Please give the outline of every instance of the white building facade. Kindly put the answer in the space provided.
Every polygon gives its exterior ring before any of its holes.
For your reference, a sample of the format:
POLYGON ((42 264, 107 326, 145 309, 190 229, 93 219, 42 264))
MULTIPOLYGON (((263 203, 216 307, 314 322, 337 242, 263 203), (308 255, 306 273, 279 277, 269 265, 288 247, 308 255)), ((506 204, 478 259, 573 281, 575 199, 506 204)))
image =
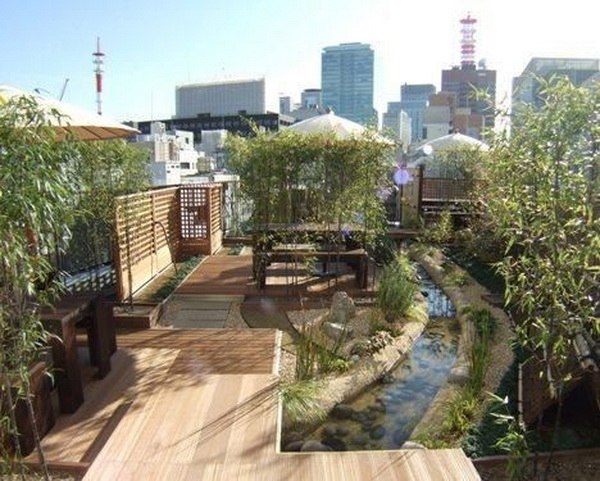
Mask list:
POLYGON ((151 126, 151 134, 136 136, 135 145, 148 150, 148 157, 153 178, 153 185, 172 185, 181 183, 181 176, 192 175, 198 173, 198 161, 199 155, 194 146, 194 133, 180 130, 167 131, 163 122, 154 122, 151 126))
POLYGON ((238 80, 181 85, 176 87, 176 118, 189 118, 208 113, 212 116, 219 116, 236 115, 240 113, 251 114, 266 114, 265 78, 260 79, 238 80))

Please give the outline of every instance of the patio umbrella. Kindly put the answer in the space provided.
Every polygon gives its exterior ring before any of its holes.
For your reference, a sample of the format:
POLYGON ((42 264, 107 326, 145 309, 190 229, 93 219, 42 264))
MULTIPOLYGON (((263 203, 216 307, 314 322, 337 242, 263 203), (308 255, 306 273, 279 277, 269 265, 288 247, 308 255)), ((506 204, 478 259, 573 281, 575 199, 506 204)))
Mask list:
POLYGON ((79 140, 105 140, 114 138, 127 137, 140 132, 133 128, 80 108, 70 104, 36 94, 27 92, 7 85, 0 85, 0 107, 11 99, 23 97, 31 97, 43 111, 47 113, 50 125, 56 128, 61 138, 68 132, 72 134, 79 140), (58 113, 59 119, 52 113, 58 113))
POLYGON ((331 132, 335 134, 338 138, 345 139, 361 135, 366 129, 362 125, 336 115, 331 112, 301 121, 290 126, 289 129, 302 133, 309 134, 331 132))

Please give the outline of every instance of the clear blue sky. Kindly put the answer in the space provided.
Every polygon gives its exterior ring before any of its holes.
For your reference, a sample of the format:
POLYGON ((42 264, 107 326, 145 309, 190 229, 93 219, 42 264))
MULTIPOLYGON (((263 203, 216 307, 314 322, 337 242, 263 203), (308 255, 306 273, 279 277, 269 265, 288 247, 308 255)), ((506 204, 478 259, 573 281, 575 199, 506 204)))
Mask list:
POLYGON ((500 93, 507 91, 511 77, 519 74, 532 56, 561 56, 600 57, 600 38, 597 27, 600 7, 595 0, 573 0, 567 1, 495 0, 190 0, 169 2, 146 0, 0 0, 0 82, 31 90, 37 87, 58 95, 66 78, 70 78, 64 99, 85 108, 95 109, 95 92, 92 56, 99 35, 106 55, 104 85, 104 113, 119 120, 138 120, 170 117, 174 112, 175 84, 264 76, 267 82, 268 107, 276 111, 278 93, 286 93, 298 101, 302 88, 320 87, 320 54, 324 46, 353 41, 370 43, 375 51, 375 107, 382 113, 388 101, 398 100, 401 83, 433 83, 439 88, 441 70, 459 62, 459 19, 469 11, 478 19, 477 58, 487 58, 488 67, 498 69, 500 93))

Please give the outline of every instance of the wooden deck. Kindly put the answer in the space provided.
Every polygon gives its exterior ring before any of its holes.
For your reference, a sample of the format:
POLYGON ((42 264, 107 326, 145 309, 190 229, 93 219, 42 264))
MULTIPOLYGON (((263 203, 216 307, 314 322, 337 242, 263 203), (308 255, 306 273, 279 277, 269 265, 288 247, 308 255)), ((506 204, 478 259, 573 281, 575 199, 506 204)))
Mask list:
POLYGON ((84 481, 107 480, 215 480, 326 480, 473 480, 480 479, 471 463, 461 450, 415 450, 376 452, 316 453, 278 453, 278 430, 277 359, 279 336, 275 330, 160 330, 156 329, 119 334, 119 349, 113 359, 113 370, 105 379, 88 383, 85 388, 86 402, 75 414, 60 416, 56 425, 43 441, 49 461, 53 464, 71 464, 84 470, 89 466, 84 481))
POLYGON ((242 296, 256 292, 252 278, 252 255, 248 256, 210 256, 203 260, 179 287, 175 290, 175 294, 242 296))
POLYGON ((336 290, 343 290, 353 297, 368 297, 374 295, 370 285, 365 289, 358 289, 354 275, 350 270, 336 279, 326 279, 314 277, 307 277, 301 272, 296 272, 291 265, 283 263, 274 263, 268 267, 269 275, 267 286, 261 291, 252 278, 252 256, 208 256, 188 277, 175 291, 176 295, 183 294, 215 296, 238 296, 242 299, 246 297, 264 296, 276 298, 286 298, 291 299, 323 297, 328 299, 336 290))

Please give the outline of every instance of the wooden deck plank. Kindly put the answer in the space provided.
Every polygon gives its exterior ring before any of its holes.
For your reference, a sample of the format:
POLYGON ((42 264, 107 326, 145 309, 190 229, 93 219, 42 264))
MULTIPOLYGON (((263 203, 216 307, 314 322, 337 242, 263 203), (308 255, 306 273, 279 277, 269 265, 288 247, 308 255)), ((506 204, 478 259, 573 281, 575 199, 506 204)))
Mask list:
POLYGON ((380 481, 443 480, 475 480, 479 478, 471 463, 461 450, 428 451, 424 450, 329 453, 279 453, 276 444, 278 400, 277 375, 273 373, 277 334, 270 330, 155 330, 124 333, 119 339, 121 347, 113 359, 115 366, 109 377, 86 385, 86 401, 77 413, 59 418, 61 429, 51 431, 44 441, 51 461, 60 460, 74 462, 81 460, 105 425, 111 428, 110 436, 93 461, 84 481, 111 480, 187 480, 228 481, 233 479, 294 481, 298 480, 349 481, 376 480, 380 481), (222 350, 229 352, 232 367, 223 364, 222 350), (112 415, 115 411, 119 413, 118 423, 112 415), (125 410, 121 407, 127 402, 131 405, 125 410))

